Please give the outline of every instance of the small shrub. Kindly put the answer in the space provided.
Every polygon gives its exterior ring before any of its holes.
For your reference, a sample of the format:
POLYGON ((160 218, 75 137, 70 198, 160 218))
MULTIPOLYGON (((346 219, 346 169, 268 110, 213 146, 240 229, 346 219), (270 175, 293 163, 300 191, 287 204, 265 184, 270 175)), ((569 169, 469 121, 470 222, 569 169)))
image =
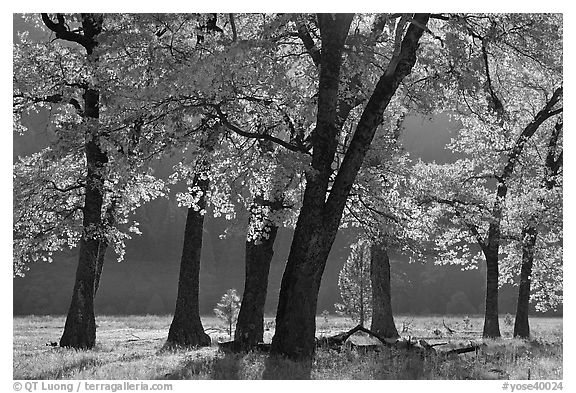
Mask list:
POLYGON ((232 338, 232 329, 234 324, 236 323, 240 307, 240 299, 235 289, 229 289, 223 296, 217 306, 214 311, 217 317, 225 321, 228 325, 228 330, 230 338, 232 338))
POLYGON ((472 328, 472 324, 470 319, 469 316, 465 316, 463 319, 464 329, 467 330, 471 330, 472 328))

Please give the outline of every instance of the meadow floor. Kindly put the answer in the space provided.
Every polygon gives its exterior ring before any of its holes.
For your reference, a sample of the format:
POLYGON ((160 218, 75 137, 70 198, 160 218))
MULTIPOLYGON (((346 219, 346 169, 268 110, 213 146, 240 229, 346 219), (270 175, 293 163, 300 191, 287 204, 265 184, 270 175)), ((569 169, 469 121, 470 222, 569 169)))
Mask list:
MULTIPOLYGON (((101 316, 97 318, 97 344, 95 349, 86 351, 53 347, 46 344, 59 341, 65 321, 65 316, 30 316, 13 318, 13 376, 14 380, 95 379, 100 380, 211 379, 299 379, 303 378, 322 379, 505 379, 562 380, 562 318, 532 318, 530 322, 533 338, 528 341, 513 339, 510 319, 502 317, 500 324, 503 338, 496 340, 481 340, 483 319, 479 318, 447 317, 444 322, 454 331, 451 335, 444 326, 442 317, 396 317, 398 330, 402 336, 425 340, 430 343, 449 343, 438 347, 438 355, 425 357, 402 350, 386 348, 379 352, 364 353, 346 348, 339 352, 327 349, 319 349, 311 366, 280 359, 274 359, 263 353, 227 354, 218 351, 217 342, 229 340, 225 327, 218 319, 209 317, 202 318, 205 329, 212 338, 213 346, 194 350, 164 350, 163 347, 171 320, 171 316, 101 316), (441 352, 472 343, 486 343, 477 353, 446 356, 441 352)), ((349 330, 355 325, 347 319, 335 317, 317 317, 317 336, 332 335, 349 330)), ((266 318, 265 341, 270 341, 273 334, 273 318, 266 318)), ((359 335, 350 339, 359 343, 370 339, 359 335)))

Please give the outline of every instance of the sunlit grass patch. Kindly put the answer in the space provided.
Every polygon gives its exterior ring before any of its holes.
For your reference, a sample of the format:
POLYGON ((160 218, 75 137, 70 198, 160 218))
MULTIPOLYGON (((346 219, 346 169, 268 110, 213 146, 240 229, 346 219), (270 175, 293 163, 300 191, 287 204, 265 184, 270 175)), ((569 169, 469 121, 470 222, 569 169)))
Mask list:
MULTIPOLYGON (((344 346, 341 351, 318 349, 312 363, 301 363, 259 352, 243 354, 230 354, 219 351, 217 342, 230 340, 225 326, 215 318, 203 318, 204 327, 212 339, 212 347, 194 349, 186 348, 167 350, 163 348, 171 320, 171 316, 102 316, 97 319, 97 346, 92 350, 77 350, 48 346, 47 343, 58 341, 63 329, 65 317, 14 317, 13 368, 14 379, 282 379, 459 379, 562 379, 562 320, 552 318, 532 318, 531 325, 533 336, 531 340, 511 339, 512 327, 502 323, 501 328, 505 338, 493 340, 482 340, 481 335, 483 320, 477 317, 396 317, 398 330, 403 337, 424 338, 430 343, 446 343, 437 347, 437 355, 422 356, 416 352, 388 348, 364 352, 344 346), (485 344, 476 352, 450 356, 442 354, 450 349, 470 345, 471 342, 485 344), (402 332, 402 322, 407 319, 412 320, 408 331, 402 332), (444 324, 454 331, 450 334, 444 324)), ((317 336, 336 334, 350 329, 355 324, 346 318, 331 317, 317 317, 317 336)), ((270 342, 274 332, 273 319, 266 318, 265 342, 270 342)), ((350 339, 357 344, 370 344, 370 337, 358 334, 350 339)))

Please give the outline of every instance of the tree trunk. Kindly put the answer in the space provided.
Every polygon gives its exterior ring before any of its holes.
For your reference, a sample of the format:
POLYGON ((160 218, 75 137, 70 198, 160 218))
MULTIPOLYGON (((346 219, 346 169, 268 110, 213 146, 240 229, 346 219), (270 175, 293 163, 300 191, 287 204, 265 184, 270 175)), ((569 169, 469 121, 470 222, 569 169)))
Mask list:
MULTIPOLYGON (((312 136, 313 144, 312 170, 306 173, 307 182, 302 206, 297 223, 285 271, 282 279, 276 319, 276 329, 271 348, 272 353, 284 355, 294 359, 312 358, 315 346, 315 318, 318 292, 322 275, 328 254, 336 234, 337 228, 325 228, 323 210, 333 161, 337 146, 336 127, 338 92, 342 59, 342 52, 352 18, 350 15, 337 14, 335 15, 319 15, 318 19, 322 38, 322 46, 318 96, 317 124, 312 136)), ((331 212, 338 215, 338 222, 342 213, 331 212)))
POLYGON ((485 304, 485 318, 483 332, 483 337, 488 338, 496 338, 500 337, 498 314, 498 282, 499 278, 498 253, 491 253, 485 253, 487 270, 487 278, 485 304))
POLYGON ((371 249, 371 257, 370 272, 372 291, 372 317, 370 330, 385 338, 398 338, 399 336, 395 324, 393 316, 391 299, 390 270, 390 263, 388 254, 383 244, 373 243, 371 249))
POLYGON ((104 195, 103 187, 105 176, 105 168, 109 157, 101 150, 98 141, 99 91, 92 89, 86 89, 84 94, 85 114, 88 130, 86 136, 85 151, 87 170, 83 211, 83 233, 80 240, 79 259, 71 303, 68 313, 63 334, 60 341, 60 346, 87 349, 94 347, 96 334, 95 329, 94 299, 98 252, 101 239, 97 232, 101 225, 102 218, 101 213, 104 195))
POLYGON ((526 339, 530 337, 529 319, 528 320, 529 312, 530 290, 532 269, 534 256, 535 247, 537 236, 537 230, 532 224, 529 227, 524 229, 522 233, 523 245, 522 262, 518 298, 514 328, 514 337, 526 338, 526 339))
POLYGON ((264 324, 264 309, 266 298, 270 266, 274 253, 273 246, 277 235, 278 227, 271 222, 267 222, 265 231, 268 237, 265 238, 261 236, 255 239, 246 240, 245 269, 245 285, 234 338, 240 343, 242 348, 248 349, 256 347, 259 342, 263 342, 264 324))
POLYGON ((183 346, 188 347, 207 346, 211 345, 211 339, 204 331, 200 317, 199 308, 199 279, 202 243, 204 216, 203 211, 206 206, 205 194, 208 189, 208 180, 195 175, 192 188, 197 186, 202 194, 198 202, 199 212, 192 207, 188 209, 179 277, 177 298, 175 311, 167 339, 167 346, 183 346))
POLYGON ((563 87, 558 87, 544 106, 536 115, 532 121, 526 126, 518 137, 513 147, 509 152, 507 160, 500 176, 497 176, 498 182, 495 201, 492 208, 492 215, 485 243, 477 231, 473 228, 473 232, 486 257, 487 277, 485 321, 483 337, 500 337, 498 322, 498 263, 501 234, 501 222, 508 190, 507 182, 513 174, 516 164, 521 156, 526 145, 533 135, 546 120, 562 111, 562 109, 553 109, 563 96, 563 87))
MULTIPOLYGON (((79 246, 79 259, 71 304, 68 313, 63 334, 60 341, 60 346, 82 349, 92 348, 95 344, 96 331, 95 333, 94 299, 98 252, 102 236, 98 232, 101 228, 101 212, 104 196, 103 187, 108 156, 100 147, 99 122, 99 90, 92 88, 85 88, 83 95, 84 104, 83 113, 83 122, 86 128, 84 145, 87 170, 83 211, 83 231, 79 246)), ((97 57, 90 57, 98 43, 96 38, 102 30, 103 20, 103 14, 81 14, 82 34, 76 31, 70 31, 66 21, 66 16, 57 13, 57 22, 54 22, 48 14, 44 13, 41 17, 45 26, 55 33, 56 38, 79 44, 85 48, 88 62, 94 63, 98 61, 97 57)))
POLYGON ((338 141, 337 108, 342 52, 352 18, 349 14, 318 15, 322 44, 320 58, 320 70, 316 127, 311 137, 313 148, 311 169, 306 172, 306 186, 301 210, 297 222, 285 271, 282 280, 276 320, 276 331, 272 342, 271 353, 283 355, 295 359, 311 359, 315 348, 315 318, 318 292, 328 255, 336 235, 347 198, 375 132, 382 119, 383 113, 403 78, 410 73, 415 62, 418 43, 430 15, 417 13, 405 34, 399 53, 378 82, 361 116, 345 156, 328 193, 328 189, 333 173, 333 164, 338 141))
MULTIPOLYGON (((529 317, 530 290, 532 270, 538 231, 536 226, 539 215, 535 214, 528 222, 522 233, 522 260, 518 298, 514 329, 514 337, 526 338, 530 338, 529 317)), ((542 189, 551 190, 556 186, 556 177, 563 164, 563 155, 561 151, 557 158, 558 140, 564 124, 558 120, 551 134, 548 144, 548 150, 545 162, 545 175, 542 181, 542 189)), ((542 198, 539 198, 539 203, 543 202, 542 198)))
POLYGON ((318 293, 324 268, 336 231, 325 232, 319 228, 315 228, 317 218, 312 215, 301 213, 299 218, 286 267, 281 284, 280 294, 276 318, 276 330, 272 342, 271 352, 283 355, 296 360, 311 358, 314 352, 316 327, 315 321, 318 293))

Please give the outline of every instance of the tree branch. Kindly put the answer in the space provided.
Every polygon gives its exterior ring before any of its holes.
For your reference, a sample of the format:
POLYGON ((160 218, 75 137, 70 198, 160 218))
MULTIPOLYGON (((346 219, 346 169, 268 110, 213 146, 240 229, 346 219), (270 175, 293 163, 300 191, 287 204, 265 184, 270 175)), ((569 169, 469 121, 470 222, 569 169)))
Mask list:
POLYGON ((319 67, 320 63, 320 49, 317 47, 306 26, 303 22, 299 24, 298 29, 297 35, 301 40, 305 47, 313 62, 316 67, 319 67))
POLYGON ((455 214, 460 219, 475 238, 480 247, 484 250, 487 246, 485 240, 481 235, 478 230, 477 226, 473 224, 468 222, 463 216, 461 211, 457 207, 458 204, 467 205, 477 205, 458 200, 452 200, 433 197, 430 197, 431 201, 439 203, 448 205, 452 207, 455 214))
POLYGON ((84 183, 83 185, 79 180, 77 183, 64 188, 58 187, 54 181, 52 180, 47 181, 52 185, 52 189, 56 190, 57 191, 65 193, 76 189, 80 189, 84 187, 84 183))
POLYGON ((237 31, 235 21, 234 15, 233 13, 229 13, 229 18, 231 26, 233 36, 232 38, 232 42, 236 42, 238 37, 237 35, 237 31))
POLYGON ((379 210, 372 207, 367 203, 364 201, 360 195, 358 195, 358 200, 364 207, 370 211, 390 220, 398 224, 402 223, 401 222, 399 218, 393 215, 379 210))
MULTIPOLYGON (((78 114, 82 117, 84 116, 83 110, 79 102, 74 98, 70 98, 67 102, 61 93, 54 94, 42 97, 24 97, 23 95, 19 94, 14 95, 13 97, 22 99, 23 100, 27 100, 32 103, 42 103, 65 104, 69 104, 73 106, 77 110, 78 114)), ((17 107, 18 105, 22 105, 22 102, 18 103, 14 102, 12 107, 17 107)))
POLYGON ((240 128, 229 121, 227 115, 223 113, 219 105, 215 104, 211 105, 208 105, 215 109, 217 116, 221 123, 225 127, 239 135, 243 136, 247 138, 252 138, 266 140, 273 142, 287 149, 292 151, 301 153, 310 154, 310 152, 302 147, 293 145, 283 140, 278 138, 271 135, 251 132, 245 131, 240 128))
MULTIPOLYGON (((342 210, 359 169, 369 148, 377 128, 382 123, 383 113, 396 91, 401 82, 411 71, 416 62, 416 53, 419 45, 419 41, 424 31, 423 29, 414 23, 410 23, 402 41, 401 47, 397 62, 390 62, 389 68, 394 70, 391 74, 387 72, 380 78, 361 116, 345 156, 333 184, 332 190, 325 205, 326 212, 342 210)), ((426 25, 430 14, 416 14, 413 19, 421 25, 426 25)))
POLYGON ((87 49, 91 44, 90 40, 86 36, 77 33, 69 31, 67 25, 66 27, 64 16, 58 13, 56 17, 58 22, 56 23, 51 19, 47 13, 42 13, 41 16, 44 23, 48 28, 56 34, 56 38, 62 39, 68 41, 75 42, 79 44, 87 49))
POLYGON ((543 107, 534 118, 524 129, 517 139, 515 144, 508 156, 508 160, 501 175, 502 182, 505 182, 512 174, 516 163, 523 150, 526 143, 538 129, 542 123, 544 123, 549 118, 562 112, 564 108, 553 109, 556 104, 560 101, 563 95, 563 87, 561 86, 555 90, 553 94, 543 107))

